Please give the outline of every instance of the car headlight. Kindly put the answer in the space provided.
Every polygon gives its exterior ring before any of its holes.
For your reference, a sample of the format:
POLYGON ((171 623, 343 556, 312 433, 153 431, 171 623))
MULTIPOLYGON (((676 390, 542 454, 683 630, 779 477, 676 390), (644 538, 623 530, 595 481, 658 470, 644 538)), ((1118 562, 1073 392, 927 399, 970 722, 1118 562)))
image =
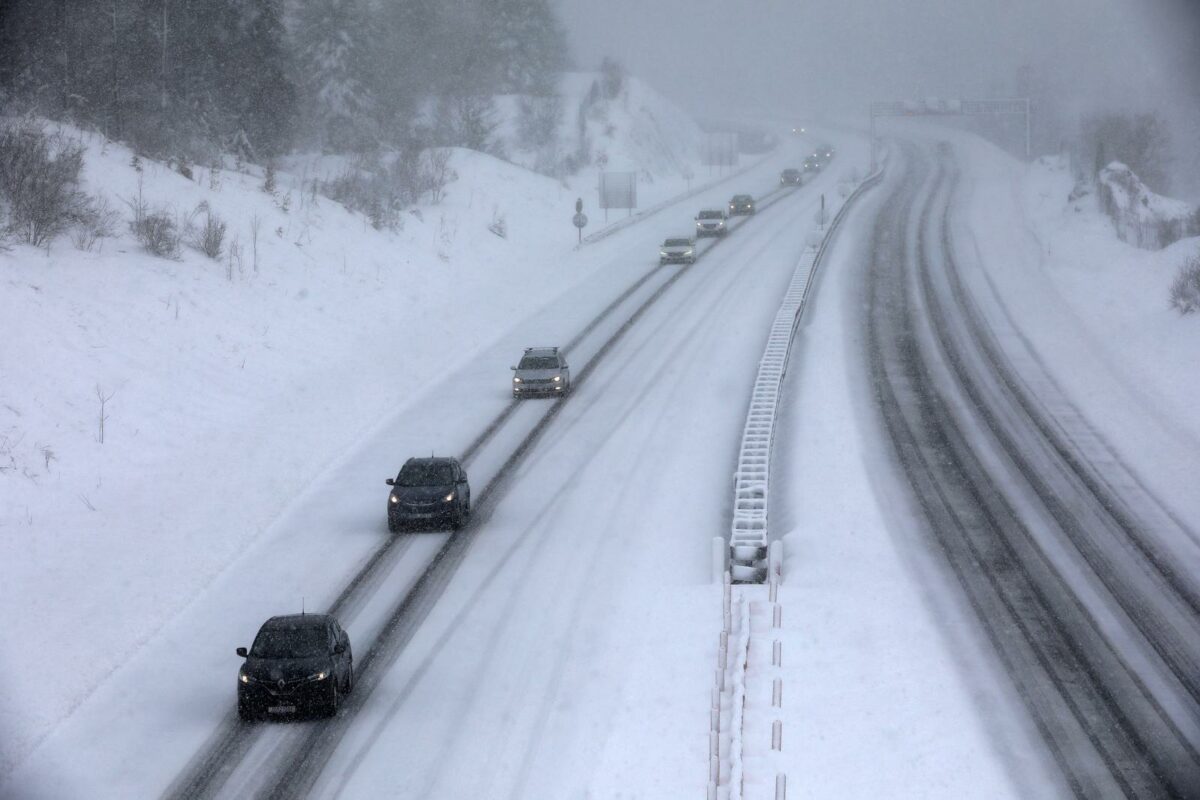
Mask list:
POLYGON ((667 255, 669 254, 665 251, 660 251, 660 256, 665 257, 669 256, 667 255))
POLYGON ((250 682, 249 676, 243 672, 239 672, 239 679, 241 683, 246 684, 250 682))
POLYGON ((683 255, 688 256, 692 255, 694 251, 691 249, 686 250, 683 255))
POLYGON ((442 498, 444 502, 450 502, 454 500, 455 496, 455 492, 451 492, 442 498))
POLYGON ((389 498, 390 502, 394 504, 399 502, 398 498, 396 495, 392 494, 389 498))
POLYGON ((557 383, 562 381, 562 377, 557 375, 553 377, 553 381, 557 383))
POLYGON ((311 676, 311 680, 316 681, 321 681, 327 678, 329 674, 328 672, 323 670, 316 673, 315 675, 311 676))
POLYGON ((513 383, 520 383, 523 381, 518 377, 514 376, 513 381, 513 383))

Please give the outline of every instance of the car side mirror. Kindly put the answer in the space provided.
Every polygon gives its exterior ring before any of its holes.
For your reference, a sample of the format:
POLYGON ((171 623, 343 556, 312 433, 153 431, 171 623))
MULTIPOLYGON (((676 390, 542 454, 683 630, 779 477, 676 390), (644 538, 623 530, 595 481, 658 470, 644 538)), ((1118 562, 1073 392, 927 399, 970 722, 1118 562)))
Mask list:
POLYGON ((514 371, 518 370, 516 366, 510 366, 510 370, 514 371))
POLYGON ((390 486, 394 486, 395 484, 395 480, 391 478, 387 478, 389 479, 385 479, 385 484, 390 486))
POLYGON ((248 651, 246 647, 236 647, 236 653, 237 655, 244 658, 248 656, 248 651))
POLYGON ((346 647, 344 643, 339 642, 334 645, 333 652, 335 654, 342 654, 346 651, 346 647))

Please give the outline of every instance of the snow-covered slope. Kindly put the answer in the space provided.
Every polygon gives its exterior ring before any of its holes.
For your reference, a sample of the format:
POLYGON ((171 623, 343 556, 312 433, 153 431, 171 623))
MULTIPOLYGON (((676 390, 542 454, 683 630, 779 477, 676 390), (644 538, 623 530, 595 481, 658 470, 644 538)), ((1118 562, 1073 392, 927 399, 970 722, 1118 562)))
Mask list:
POLYGON ((663 179, 677 178, 689 172, 699 175, 705 135, 694 120, 668 99, 637 78, 625 76, 615 97, 608 98, 602 89, 603 75, 590 72, 570 72, 562 75, 558 88, 563 110, 556 139, 549 149, 553 157, 547 160, 546 149, 522 148, 517 131, 518 96, 505 96, 498 99, 501 124, 496 132, 504 150, 516 162, 535 169, 547 167, 547 161, 556 161, 579 152, 581 136, 586 140, 586 162, 579 165, 579 174, 567 178, 574 185, 592 185, 598 169, 638 172, 641 184, 652 186, 663 179))
POLYGON ((1149 190, 1129 167, 1119 162, 1113 162, 1099 172, 1098 191, 1100 206, 1113 221, 1118 236, 1121 240, 1145 249, 1160 249, 1182 238, 1200 234, 1200 210, 1184 202, 1159 195, 1149 190))

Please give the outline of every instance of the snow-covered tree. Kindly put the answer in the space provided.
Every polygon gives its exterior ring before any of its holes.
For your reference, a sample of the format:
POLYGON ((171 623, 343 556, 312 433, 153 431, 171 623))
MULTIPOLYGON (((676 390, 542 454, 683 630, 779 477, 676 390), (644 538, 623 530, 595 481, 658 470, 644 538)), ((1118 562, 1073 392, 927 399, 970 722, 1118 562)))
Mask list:
POLYGON ((295 24, 296 68, 306 116, 314 128, 319 144, 334 150, 359 150, 365 142, 375 110, 375 103, 367 84, 370 49, 369 23, 361 0, 308 0, 300 5, 295 24))

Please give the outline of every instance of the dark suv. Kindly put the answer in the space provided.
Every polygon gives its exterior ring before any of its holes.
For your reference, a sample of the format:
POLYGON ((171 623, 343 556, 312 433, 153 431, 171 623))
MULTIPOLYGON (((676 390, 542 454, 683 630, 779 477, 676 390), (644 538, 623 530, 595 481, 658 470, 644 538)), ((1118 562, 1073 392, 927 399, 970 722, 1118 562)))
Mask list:
POLYGON ((740 194, 733 196, 729 204, 729 213, 731 216, 736 215, 751 215, 755 213, 755 202, 751 195, 744 194, 740 194))
POLYGON ((237 654, 246 659, 238 674, 238 714, 244 720, 258 719, 265 715, 297 714, 314 709, 329 716, 336 714, 342 696, 352 691, 354 682, 353 661, 349 637, 334 617, 322 614, 298 614, 270 618, 262 625, 249 651, 244 647, 237 648, 237 654))
POLYGON ((802 174, 799 169, 789 168, 782 171, 780 178, 780 186, 791 185, 801 185, 803 181, 802 174))
POLYGON ((557 347, 533 347, 526 348, 518 365, 510 368, 514 371, 512 382, 513 398, 519 398, 540 395, 566 396, 571 388, 569 367, 563 355, 557 347))
POLYGON ((394 533, 403 525, 417 523, 447 523, 455 529, 462 527, 470 514, 470 489, 466 473, 457 459, 446 457, 408 458, 395 479, 388 478, 385 483, 392 487, 387 503, 388 529, 394 533))

